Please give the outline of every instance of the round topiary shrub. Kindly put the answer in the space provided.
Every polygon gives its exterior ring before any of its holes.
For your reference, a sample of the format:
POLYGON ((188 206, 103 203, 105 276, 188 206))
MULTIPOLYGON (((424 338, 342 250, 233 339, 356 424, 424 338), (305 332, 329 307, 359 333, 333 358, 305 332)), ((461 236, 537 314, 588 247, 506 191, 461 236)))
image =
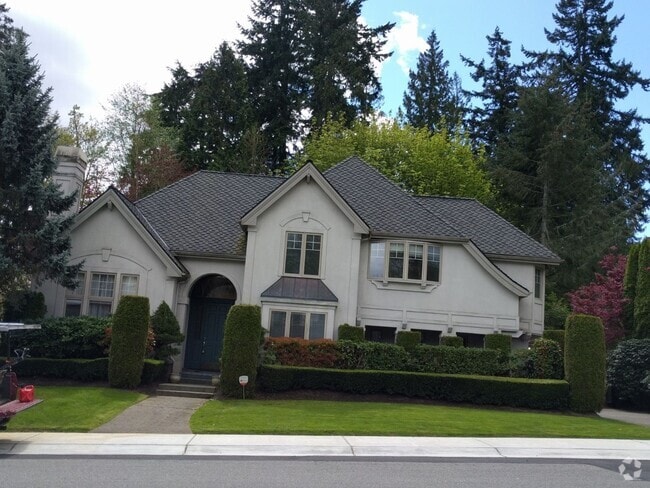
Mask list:
POLYGON ((577 412, 599 412, 602 408, 605 396, 606 366, 606 356, 604 330, 601 319, 595 316, 583 315, 572 315, 567 318, 565 329, 565 371, 566 379, 570 385, 570 408, 577 412))
POLYGON ((484 347, 487 349, 494 349, 500 351, 502 358, 506 358, 510 355, 512 346, 512 336, 505 334, 495 333, 493 334, 487 334, 484 339, 484 347))
POLYGON ((159 306, 151 317, 151 325, 155 339, 154 352, 154 358, 160 360, 167 360, 171 357, 179 354, 180 350, 172 345, 184 341, 184 336, 180 331, 180 326, 175 316, 170 308, 164 300, 159 306))
POLYGON ((633 339, 626 341, 620 342, 610 355, 608 359, 607 376, 607 382, 610 389, 612 402, 615 407, 626 407, 650 411, 650 386, 644 382, 650 375, 650 339, 633 339))
POLYGON ((364 335, 364 327, 355 327, 348 324, 341 324, 338 329, 338 340, 345 340, 357 342, 361 342, 365 340, 364 335))
POLYGON ((261 325, 261 314, 260 307, 252 305, 236 305, 230 308, 225 325, 223 350, 221 359, 222 365, 220 384, 221 390, 224 396, 235 397, 242 397, 242 388, 239 382, 239 377, 243 375, 248 376, 248 384, 245 389, 252 394, 254 391, 258 365, 260 342, 264 330, 261 325))
POLYGON ((396 345, 403 347, 405 350, 410 351, 414 350, 421 342, 421 333, 418 331, 398 331, 396 337, 396 345))
POLYGON ((563 355, 564 353, 565 331, 562 329, 552 329, 548 330, 544 330, 542 338, 556 341, 559 345, 563 355))
POLYGON ((463 341, 462 337, 456 336, 441 336, 440 339, 440 345, 444 346, 457 347, 463 347, 463 341))
POLYGON ((563 360, 562 351, 557 341, 541 338, 534 341, 531 349, 533 358, 533 378, 544 379, 563 379, 563 360))
POLYGON ((109 357, 109 383, 111 387, 126 388, 134 388, 140 384, 146 348, 146 343, 149 326, 149 301, 147 297, 126 295, 121 298, 112 321, 112 333, 109 357))

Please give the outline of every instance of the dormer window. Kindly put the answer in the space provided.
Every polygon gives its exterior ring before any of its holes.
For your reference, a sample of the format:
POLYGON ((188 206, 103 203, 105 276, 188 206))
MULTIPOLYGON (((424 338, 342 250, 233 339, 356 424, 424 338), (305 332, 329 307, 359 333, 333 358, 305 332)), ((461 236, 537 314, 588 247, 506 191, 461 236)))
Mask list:
POLYGON ((286 233, 286 247, 284 269, 285 274, 308 276, 318 276, 320 272, 320 267, 322 236, 318 234, 314 234, 291 232, 286 233))

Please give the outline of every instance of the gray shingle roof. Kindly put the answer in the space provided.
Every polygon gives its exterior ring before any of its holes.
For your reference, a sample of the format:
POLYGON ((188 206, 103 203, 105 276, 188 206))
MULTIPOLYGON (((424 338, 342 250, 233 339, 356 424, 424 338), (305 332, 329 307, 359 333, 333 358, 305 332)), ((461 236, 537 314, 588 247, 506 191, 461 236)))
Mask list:
POLYGON ((533 258, 549 262, 560 262, 560 258, 544 246, 479 202, 473 199, 446 197, 415 197, 415 199, 432 213, 441 215, 457 229, 470 238, 483 253, 489 256, 501 256, 525 258, 533 258))
POLYGON ((262 297, 275 298, 287 298, 319 301, 338 302, 338 298, 333 293, 320 279, 311 278, 289 277, 282 277, 261 294, 262 297))
POLYGON ((457 239, 465 239, 463 235, 443 218, 441 214, 432 214, 416 200, 358 157, 351 157, 326 171, 324 175, 329 182, 366 223, 374 234, 389 234, 428 238, 457 239))
MULTIPOLYGON (((505 256, 559 263, 559 258, 539 243, 478 202, 472 199, 437 197, 413 197, 404 191, 357 157, 352 157, 326 171, 324 175, 331 185, 366 223, 374 235, 390 235, 461 241, 471 239, 483 253, 492 256, 505 256)), ((245 255, 245 234, 240 225, 241 217, 252 209, 286 180, 282 178, 268 176, 200 171, 132 204, 134 213, 167 251, 178 254, 245 255)))
POLYGON ((243 215, 282 183, 285 179, 267 176, 199 171, 136 202, 135 205, 146 218, 173 252, 178 253, 220 255, 245 255, 245 235, 240 225, 240 220, 243 215))

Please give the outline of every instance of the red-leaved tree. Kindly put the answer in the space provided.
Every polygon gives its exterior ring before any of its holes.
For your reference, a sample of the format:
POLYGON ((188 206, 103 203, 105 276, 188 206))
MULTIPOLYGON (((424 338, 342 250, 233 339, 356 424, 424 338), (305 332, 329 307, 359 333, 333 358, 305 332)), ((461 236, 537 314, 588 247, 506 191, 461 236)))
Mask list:
POLYGON ((593 315, 602 318, 605 330, 605 339, 608 345, 624 337, 625 333, 623 324, 624 306, 627 300, 624 296, 623 285, 627 256, 616 254, 613 248, 611 253, 604 256, 599 263, 603 273, 596 273, 594 281, 577 289, 573 292, 567 293, 573 313, 593 315))

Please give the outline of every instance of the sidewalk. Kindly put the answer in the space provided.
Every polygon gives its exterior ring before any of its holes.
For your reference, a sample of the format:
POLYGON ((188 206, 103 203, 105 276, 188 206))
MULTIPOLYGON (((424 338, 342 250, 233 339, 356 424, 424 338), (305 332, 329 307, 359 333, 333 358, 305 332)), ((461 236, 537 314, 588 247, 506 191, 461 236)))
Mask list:
POLYGON ((625 459, 650 460, 650 440, 549 439, 529 438, 477 438, 419 437, 329 436, 207 435, 176 434, 28 433, 6 433, 0 433, 0 455, 135 456, 197 456, 234 457, 383 457, 414 458, 493 458, 598 459, 625 459))

